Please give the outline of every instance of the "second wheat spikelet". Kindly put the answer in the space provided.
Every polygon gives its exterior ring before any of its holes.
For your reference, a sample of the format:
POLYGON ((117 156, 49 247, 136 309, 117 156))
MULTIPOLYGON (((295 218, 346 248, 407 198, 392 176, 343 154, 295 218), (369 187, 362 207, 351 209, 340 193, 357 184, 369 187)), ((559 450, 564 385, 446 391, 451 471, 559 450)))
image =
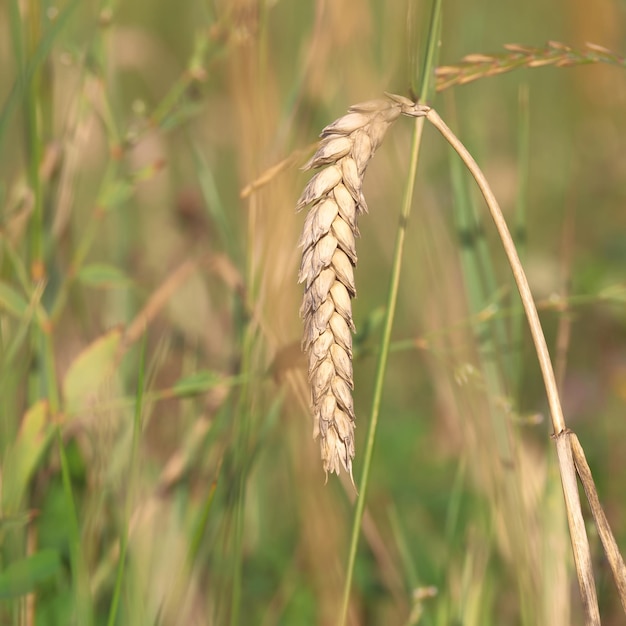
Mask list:
POLYGON ((304 284, 304 294, 300 313, 304 321, 303 350, 308 353, 308 367, 314 423, 314 438, 319 437, 324 471, 339 474, 341 466, 352 476, 352 460, 355 454, 354 439, 355 415, 353 402, 352 333, 355 329, 352 317, 351 300, 356 294, 353 269, 357 261, 355 240, 359 235, 357 217, 368 210, 362 191, 363 177, 368 164, 390 125, 403 113, 411 114, 416 105, 405 97, 390 95, 386 98, 353 105, 345 115, 323 129, 318 150, 302 169, 326 167, 311 178, 297 203, 297 211, 311 204, 299 243, 303 251, 298 281, 304 284))

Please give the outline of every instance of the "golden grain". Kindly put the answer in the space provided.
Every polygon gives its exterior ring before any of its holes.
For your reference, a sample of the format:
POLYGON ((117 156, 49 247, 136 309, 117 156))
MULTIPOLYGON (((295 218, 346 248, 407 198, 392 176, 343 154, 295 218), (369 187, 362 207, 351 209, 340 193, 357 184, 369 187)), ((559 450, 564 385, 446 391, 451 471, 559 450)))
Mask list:
POLYGON ((357 260, 355 240, 359 235, 357 216, 368 211, 362 191, 363 177, 367 166, 389 127, 401 113, 411 114, 417 105, 402 96, 390 95, 386 98, 353 105, 345 115, 323 129, 318 150, 302 169, 325 167, 311 178, 296 205, 297 211, 311 204, 298 245, 303 250, 298 282, 304 283, 304 295, 300 313, 304 321, 303 348, 307 353, 315 438, 319 437, 324 471, 339 473, 341 466, 352 476, 352 460, 355 454, 354 443, 355 414, 353 401, 352 334, 355 329, 352 317, 351 300, 356 294, 354 270, 357 260))

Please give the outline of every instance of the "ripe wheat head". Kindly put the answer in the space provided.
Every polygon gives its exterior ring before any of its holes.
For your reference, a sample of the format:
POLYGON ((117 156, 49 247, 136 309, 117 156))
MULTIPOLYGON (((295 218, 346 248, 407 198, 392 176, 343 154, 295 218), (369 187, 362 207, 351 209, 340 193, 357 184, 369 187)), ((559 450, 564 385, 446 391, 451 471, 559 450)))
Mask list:
POLYGON ((353 399, 352 334, 355 330, 350 301, 356 294, 353 270, 357 262, 355 240, 359 235, 357 217, 368 211, 362 188, 364 174, 369 162, 391 124, 403 113, 411 116, 419 105, 401 96, 389 95, 386 99, 373 100, 352 106, 347 113, 323 129, 318 149, 302 169, 324 168, 310 179, 295 207, 298 211, 310 204, 299 243, 303 251, 298 281, 304 284, 304 294, 300 312, 304 322, 303 350, 307 353, 315 438, 320 437, 321 455, 325 472, 339 473, 341 466, 352 476, 352 460, 355 454, 354 438, 355 416, 353 399))

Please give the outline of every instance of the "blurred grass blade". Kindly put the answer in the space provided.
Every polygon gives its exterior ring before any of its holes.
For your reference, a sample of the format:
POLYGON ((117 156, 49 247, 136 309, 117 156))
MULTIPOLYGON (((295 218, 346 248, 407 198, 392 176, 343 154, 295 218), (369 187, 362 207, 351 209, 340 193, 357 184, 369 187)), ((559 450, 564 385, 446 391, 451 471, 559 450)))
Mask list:
POLYGON ((239 259, 240 257, 237 243, 232 231, 232 228, 228 218, 228 213, 220 195, 214 174, 205 156, 197 143, 194 139, 190 139, 193 157, 202 196, 207 210, 211 218, 217 227, 221 241, 225 251, 231 259, 239 259))
POLYGON ((64 407, 67 414, 72 415, 87 407, 97 394, 102 384, 115 372, 116 360, 122 334, 120 329, 115 329, 98 338, 88 346, 72 361, 64 378, 62 387, 63 391, 64 407))
MULTIPOLYGON (((484 229, 468 184, 468 172, 454 150, 449 147, 449 162, 453 195, 454 218, 459 243, 461 267, 466 296, 471 313, 476 319, 472 328, 479 352, 489 397, 494 398, 507 397, 507 383, 510 379, 510 363, 506 349, 508 344, 505 323, 501 316, 492 314, 484 315, 486 311, 497 311, 497 304, 494 300, 497 288, 493 258, 484 234, 484 229)), ((494 407, 489 414, 496 437, 501 459, 512 462, 505 414, 494 407)))
POLYGON ((135 185, 133 180, 127 178, 123 179, 116 178, 112 178, 103 183, 98 199, 98 206, 108 211, 124 206, 132 197, 135 192, 135 185))
POLYGON ((81 624, 92 626, 94 621, 93 614, 93 608, 89 586, 89 579, 83 557, 83 545, 81 541, 81 534, 75 496, 73 488, 69 461, 60 425, 55 428, 57 446, 61 467, 61 473, 65 502, 63 506, 66 510, 68 524, 65 530, 69 546, 70 558, 72 587, 75 598, 77 614, 81 616, 81 624))
POLYGON ((43 550, 28 557, 9 564, 0 573, 0 600, 5 600, 22 596, 35 590, 38 585, 44 583, 57 574, 61 568, 61 561, 57 550, 43 550))
POLYGON ((187 556, 187 563, 191 568, 195 562, 200 550, 201 545, 206 531, 210 514, 213 504, 221 470, 221 463, 220 465, 217 476, 208 487, 206 495, 192 535, 187 556))
POLYGON ((181 378, 173 385, 172 390, 174 396, 181 397, 195 395, 205 392, 224 382, 223 376, 217 372, 209 370, 202 370, 181 378))
POLYGON ((142 425, 143 402, 145 389, 147 335, 144 333, 141 349, 138 368, 138 377, 133 425, 133 437, 129 462, 129 486, 127 490, 124 516, 121 528, 120 550, 113 594, 107 625, 112 626, 116 623, 126 563, 126 557, 128 546, 129 524, 134 502, 137 477, 138 456, 142 425))
MULTIPOLYGON (((79 4, 81 0, 71 0, 58 14, 39 42, 35 51, 22 73, 15 81, 7 99, 0 111, 0 153, 1 153, 6 131, 16 110, 24 97, 31 81, 43 62, 48 56, 57 38, 65 27, 73 11, 79 4)), ((18 1, 11 2, 12 8, 11 14, 13 24, 11 30, 16 38, 20 30, 18 1)), ((18 53, 17 49, 21 47, 21 42, 14 41, 14 51, 18 53)))
POLYGON ((12 287, 4 282, 0 282, 0 308, 10 313, 15 317, 19 319, 26 316, 28 307, 28 302, 12 287))
POLYGON ((112 265, 103 263, 93 263, 82 267, 78 273, 78 279, 86 286, 100 288, 121 288, 130 286, 132 282, 125 272, 118 268, 112 265))
POLYGON ((2 475, 8 479, 3 482, 2 499, 3 515, 13 515, 17 513, 21 505, 21 501, 31 478, 49 444, 54 433, 54 427, 50 420, 47 401, 39 401, 27 411, 22 420, 17 437, 10 447, 6 450, 2 464, 2 475))

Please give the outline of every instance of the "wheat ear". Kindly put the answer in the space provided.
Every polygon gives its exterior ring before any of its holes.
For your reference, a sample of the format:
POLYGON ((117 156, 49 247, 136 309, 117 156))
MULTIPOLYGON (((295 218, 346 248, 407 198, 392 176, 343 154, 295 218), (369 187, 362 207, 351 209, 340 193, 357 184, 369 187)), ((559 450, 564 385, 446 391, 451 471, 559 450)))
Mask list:
POLYGON ((366 167, 389 127, 401 114, 413 111, 416 105, 402 96, 388 95, 387 99, 374 100, 352 106, 345 115, 323 129, 318 150, 304 166, 304 170, 326 166, 309 181, 296 205, 298 211, 308 205, 312 205, 307 215, 299 245, 303 250, 298 282, 304 283, 304 295, 300 312, 304 322, 303 350, 308 354, 308 370, 311 387, 311 400, 314 419, 314 438, 320 438, 321 456, 325 472, 339 473, 341 466, 352 476, 352 460, 355 454, 354 439, 355 417, 353 399, 352 334, 355 330, 350 301, 356 294, 353 270, 357 261, 355 240, 359 235, 357 217, 368 210, 362 191, 362 184, 366 167))

